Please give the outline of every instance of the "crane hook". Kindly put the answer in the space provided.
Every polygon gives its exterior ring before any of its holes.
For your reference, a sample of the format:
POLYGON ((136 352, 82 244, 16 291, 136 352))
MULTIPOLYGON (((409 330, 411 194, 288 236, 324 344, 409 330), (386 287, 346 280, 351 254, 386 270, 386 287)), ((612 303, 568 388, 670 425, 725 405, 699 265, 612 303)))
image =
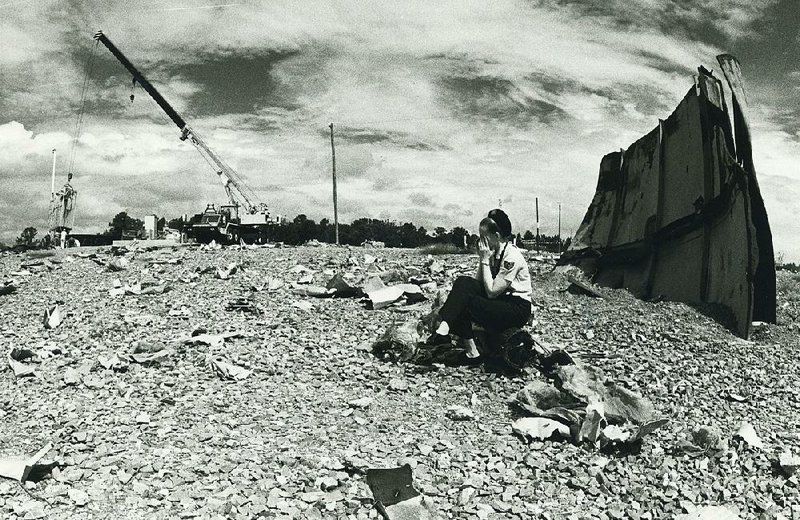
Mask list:
POLYGON ((135 96, 134 92, 136 83, 136 79, 134 76, 132 79, 131 91, 130 98, 131 103, 133 103, 135 96))

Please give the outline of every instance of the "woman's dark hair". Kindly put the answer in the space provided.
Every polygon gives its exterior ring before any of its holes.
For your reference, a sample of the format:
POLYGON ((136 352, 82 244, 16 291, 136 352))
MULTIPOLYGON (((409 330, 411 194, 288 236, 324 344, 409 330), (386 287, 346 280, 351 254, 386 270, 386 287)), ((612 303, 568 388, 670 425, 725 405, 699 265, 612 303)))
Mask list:
POLYGON ((481 226, 485 225, 490 232, 497 232, 504 238, 510 238, 512 235, 512 228, 510 220, 506 213, 500 209, 493 209, 488 214, 488 216, 481 221, 481 226))
POLYGON ((484 217, 481 221, 479 225, 480 228, 484 228, 490 233, 500 233, 499 229, 496 222, 492 219, 488 217, 484 217))

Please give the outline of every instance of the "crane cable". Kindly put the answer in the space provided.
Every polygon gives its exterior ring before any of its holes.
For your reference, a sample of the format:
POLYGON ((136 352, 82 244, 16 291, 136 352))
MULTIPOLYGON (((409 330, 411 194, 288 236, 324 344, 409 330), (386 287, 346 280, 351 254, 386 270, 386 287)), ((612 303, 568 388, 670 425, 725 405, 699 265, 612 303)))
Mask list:
POLYGON ((93 69, 94 59, 99 41, 95 41, 93 48, 87 61, 81 94, 81 102, 76 123, 75 131, 70 153, 70 157, 68 167, 68 181, 72 179, 73 169, 76 153, 78 141, 82 131, 89 80, 93 69))

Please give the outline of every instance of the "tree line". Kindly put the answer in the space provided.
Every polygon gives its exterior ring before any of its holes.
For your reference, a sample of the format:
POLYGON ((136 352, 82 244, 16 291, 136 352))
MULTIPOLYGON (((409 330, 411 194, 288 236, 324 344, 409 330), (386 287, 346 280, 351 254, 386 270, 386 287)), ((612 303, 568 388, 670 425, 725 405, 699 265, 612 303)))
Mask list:
MULTIPOLYGON (((422 226, 417 226, 411 222, 399 223, 388 220, 368 218, 358 218, 349 224, 339 223, 339 242, 344 245, 358 246, 368 242, 382 243, 386 247, 414 248, 436 244, 447 244, 459 248, 470 249, 476 246, 478 239, 477 235, 460 226, 449 229, 439 226, 429 230, 422 226)), ((274 226, 271 231, 271 240, 289 245, 300 245, 312 241, 335 244, 335 225, 325 217, 317 223, 302 213, 286 223, 274 226)), ((144 222, 140 219, 133 218, 123 211, 114 216, 103 235, 113 240, 128 238, 140 238, 144 236, 144 222)), ((46 247, 50 245, 48 234, 40 240, 36 238, 38 233, 35 227, 26 227, 16 241, 17 245, 27 247, 46 247)), ((540 250, 563 250, 569 245, 569 239, 563 240, 556 236, 539 235, 540 250)), ((182 232, 187 224, 181 217, 168 220, 162 218, 157 221, 158 232, 168 229, 182 232)), ((524 243, 529 246, 536 241, 536 236, 530 229, 517 235, 517 244, 524 243)))

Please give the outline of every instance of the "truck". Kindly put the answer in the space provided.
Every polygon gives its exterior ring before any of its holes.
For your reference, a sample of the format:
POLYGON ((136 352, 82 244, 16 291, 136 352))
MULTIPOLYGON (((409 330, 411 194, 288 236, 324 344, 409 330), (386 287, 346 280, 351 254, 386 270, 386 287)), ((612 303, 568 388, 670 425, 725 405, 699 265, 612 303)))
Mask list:
POLYGON ((187 238, 201 242, 238 243, 242 241, 253 243, 259 243, 269 240, 271 226, 277 225, 277 221, 271 218, 266 204, 259 201, 256 195, 244 182, 237 172, 211 149, 201 137, 166 100, 148 80, 109 39, 102 31, 97 31, 94 36, 95 40, 104 45, 132 76, 132 85, 139 84, 180 130, 180 139, 189 141, 214 170, 222 184, 227 196, 228 203, 222 205, 208 204, 204 211, 189 219, 183 230, 187 238))

